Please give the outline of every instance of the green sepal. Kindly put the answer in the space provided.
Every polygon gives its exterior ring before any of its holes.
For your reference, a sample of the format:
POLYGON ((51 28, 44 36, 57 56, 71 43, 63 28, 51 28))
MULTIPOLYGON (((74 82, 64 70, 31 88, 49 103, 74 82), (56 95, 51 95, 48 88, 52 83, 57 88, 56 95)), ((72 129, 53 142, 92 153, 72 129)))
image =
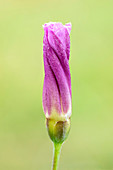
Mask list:
POLYGON ((46 119, 46 124, 48 132, 49 135, 51 140, 55 143, 59 143, 59 144, 64 142, 68 136, 70 129, 70 119, 64 120, 66 121, 61 121, 53 119, 46 119))

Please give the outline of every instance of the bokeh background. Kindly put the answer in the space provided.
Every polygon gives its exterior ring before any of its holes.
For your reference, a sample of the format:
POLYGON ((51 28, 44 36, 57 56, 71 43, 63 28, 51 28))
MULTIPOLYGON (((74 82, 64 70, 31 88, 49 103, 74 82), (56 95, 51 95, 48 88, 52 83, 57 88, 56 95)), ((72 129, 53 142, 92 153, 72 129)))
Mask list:
POLYGON ((48 136, 45 125, 45 118, 42 107, 42 91, 44 74, 43 61, 43 50, 42 45, 44 32, 42 26, 45 22, 55 21, 59 21, 64 24, 68 22, 72 22, 71 41, 71 47, 70 66, 72 77, 72 101, 73 105, 72 114, 72 124, 70 134, 62 149, 61 157, 59 166, 59 170, 113 170, 113 1, 111 0, 31 0, 0 0, 0 170, 50 170, 52 155, 52 144, 48 136))

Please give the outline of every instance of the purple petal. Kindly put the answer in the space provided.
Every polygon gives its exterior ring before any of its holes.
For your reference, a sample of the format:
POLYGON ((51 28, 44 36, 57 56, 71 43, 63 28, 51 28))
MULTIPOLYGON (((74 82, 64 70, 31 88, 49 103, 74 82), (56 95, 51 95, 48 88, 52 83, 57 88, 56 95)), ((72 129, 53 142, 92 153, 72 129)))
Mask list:
POLYGON ((71 109, 70 111, 71 105, 71 79, 69 65, 70 45, 70 39, 69 34, 71 30, 71 24, 67 24, 64 26, 60 23, 48 23, 44 25, 44 31, 43 50, 44 64, 45 74, 43 90, 43 105, 46 116, 52 114, 52 110, 56 110, 57 114, 71 115, 71 109))

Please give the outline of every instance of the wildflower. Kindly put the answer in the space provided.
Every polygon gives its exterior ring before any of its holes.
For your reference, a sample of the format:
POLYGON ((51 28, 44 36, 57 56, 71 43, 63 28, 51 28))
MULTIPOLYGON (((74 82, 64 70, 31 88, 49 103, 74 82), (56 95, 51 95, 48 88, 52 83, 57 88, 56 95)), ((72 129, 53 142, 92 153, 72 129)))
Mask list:
POLYGON ((71 80, 69 65, 70 47, 70 39, 71 23, 66 24, 64 25, 61 23, 50 22, 43 25, 44 30, 43 49, 44 67, 45 73, 43 89, 43 107, 46 118, 46 122, 49 135, 52 141, 56 144, 62 144, 65 139, 67 138, 70 128, 70 119, 72 111, 71 110, 71 80))

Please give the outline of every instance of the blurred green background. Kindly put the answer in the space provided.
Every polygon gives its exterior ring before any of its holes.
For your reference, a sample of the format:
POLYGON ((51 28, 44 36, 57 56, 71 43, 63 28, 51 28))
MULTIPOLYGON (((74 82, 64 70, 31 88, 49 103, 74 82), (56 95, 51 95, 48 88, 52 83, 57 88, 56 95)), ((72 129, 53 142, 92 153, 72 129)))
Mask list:
POLYGON ((45 125, 45 118, 42 107, 42 91, 44 74, 43 61, 43 49, 42 45, 44 32, 42 26, 46 22, 55 21, 59 21, 64 24, 68 22, 72 22, 71 41, 71 47, 70 66, 72 77, 72 101, 73 105, 72 118, 72 124, 70 134, 62 149, 61 157, 59 166, 59 170, 113 170, 113 1, 111 0, 36 0, 29 1, 25 0, 0 0, 0 170, 50 170, 52 155, 52 144, 48 136, 45 125))

